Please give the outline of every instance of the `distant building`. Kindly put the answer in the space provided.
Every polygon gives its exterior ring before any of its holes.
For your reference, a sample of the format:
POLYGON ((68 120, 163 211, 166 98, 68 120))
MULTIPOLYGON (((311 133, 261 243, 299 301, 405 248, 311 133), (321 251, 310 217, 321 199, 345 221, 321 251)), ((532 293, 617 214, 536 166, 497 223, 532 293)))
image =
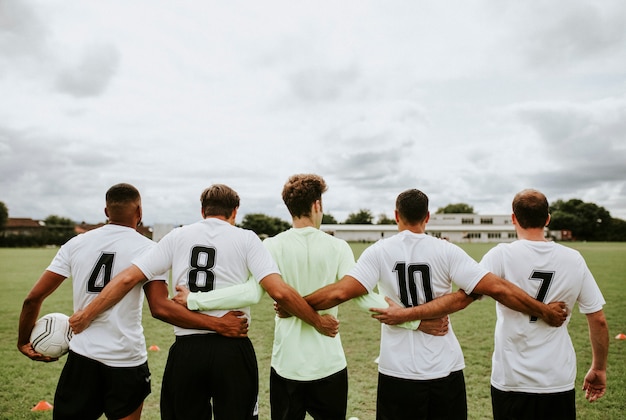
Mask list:
MULTIPOLYGON (((510 215, 447 214, 446 214, 431 214, 429 221, 426 226, 426 234, 458 243, 487 243, 512 242, 518 238, 513 224, 510 215)), ((351 225, 347 224, 327 225, 323 224, 320 229, 346 241, 363 242, 372 242, 398 234, 397 225, 351 225)))
POLYGON ((8 218, 4 228, 3 232, 5 236, 20 235, 27 236, 31 236, 40 232, 45 228, 45 222, 41 220, 36 220, 29 218, 8 218))

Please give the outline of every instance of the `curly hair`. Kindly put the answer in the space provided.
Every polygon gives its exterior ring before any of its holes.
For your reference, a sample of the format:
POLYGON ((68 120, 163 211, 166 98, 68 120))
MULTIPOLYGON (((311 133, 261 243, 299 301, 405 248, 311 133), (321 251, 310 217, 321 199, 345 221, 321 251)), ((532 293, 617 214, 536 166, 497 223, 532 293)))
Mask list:
POLYGON ((321 176, 313 174, 297 174, 291 176, 285 184, 283 188, 282 195, 283 200, 289 211, 292 217, 303 217, 310 216, 311 211, 311 207, 315 201, 321 199, 322 194, 327 191, 327 186, 324 180, 321 176))

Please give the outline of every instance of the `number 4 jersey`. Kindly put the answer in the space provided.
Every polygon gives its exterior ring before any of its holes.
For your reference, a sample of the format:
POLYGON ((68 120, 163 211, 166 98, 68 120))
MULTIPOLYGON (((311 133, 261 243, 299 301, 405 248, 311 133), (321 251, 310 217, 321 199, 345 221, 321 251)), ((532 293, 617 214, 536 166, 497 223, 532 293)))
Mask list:
MULTIPOLYGON (((153 241, 140 234, 134 229, 118 225, 109 224, 74 237, 62 246, 53 260, 47 270, 66 277, 72 277, 74 311, 79 310, 87 306, 113 277, 131 265, 131 260, 155 245, 153 241)), ((86 330, 74 336, 70 343, 70 350, 112 367, 131 367, 140 365, 148 359, 141 321, 144 296, 141 284, 136 286, 117 304, 94 319, 86 330)))
MULTIPOLYGON (((422 304, 440 296, 451 293, 453 282, 468 294, 472 292, 475 286, 488 272, 480 266, 459 247, 446 241, 424 234, 418 234, 405 230, 394 236, 379 241, 365 250, 349 274, 358 280, 370 292, 377 284, 380 293, 407 307, 422 304)), ((425 380, 441 378, 464 368, 464 358, 450 322, 448 334, 438 337, 416 331, 403 329, 396 326, 382 325, 379 365, 379 372, 389 376, 415 380, 425 380)))
MULTIPOLYGON (((491 384, 498 390, 534 393, 552 393, 568 391, 574 388, 576 373, 576 356, 567 328, 570 318, 559 328, 551 327, 547 324, 497 303, 496 308, 497 317, 491 384)), ((601 310, 605 301, 591 273, 579 252, 556 243, 522 240, 507 244, 500 244, 490 250, 480 262, 483 267, 515 284, 532 296, 546 303, 564 301, 571 312, 577 302, 581 313, 588 314, 601 310)))

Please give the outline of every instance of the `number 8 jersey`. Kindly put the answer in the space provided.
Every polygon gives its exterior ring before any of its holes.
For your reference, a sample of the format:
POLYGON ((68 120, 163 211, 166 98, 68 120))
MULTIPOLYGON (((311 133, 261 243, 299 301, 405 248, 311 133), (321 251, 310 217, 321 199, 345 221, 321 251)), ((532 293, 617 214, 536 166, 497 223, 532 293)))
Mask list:
MULTIPOLYGON (((151 251, 134 260, 133 263, 148 277, 171 270, 173 286, 178 285, 186 286, 192 292, 205 292, 245 283, 251 275, 258 281, 270 274, 280 272, 268 251, 254 232, 234 226, 227 222, 213 217, 209 217, 193 224, 176 228, 163 237, 151 251)), ((212 331, 181 328, 174 326, 175 334, 180 335, 215 333, 212 331)), ((229 310, 209 310, 202 313, 220 317, 229 310)), ((250 308, 231 308, 231 310, 241 310, 250 318, 250 308)))
MULTIPOLYGON (((377 284, 379 292, 406 307, 419 305, 438 297, 452 292, 453 282, 468 294, 472 292, 475 286, 488 272, 459 247, 444 240, 405 230, 389 238, 378 241, 363 252, 356 265, 348 274, 358 280, 370 293, 377 284)), ((446 377, 452 372, 463 369, 465 365, 462 351, 450 323, 448 333, 444 336, 432 336, 416 330, 408 330, 394 326, 382 324, 379 364, 379 372, 385 375, 412 380, 428 380, 446 377)))

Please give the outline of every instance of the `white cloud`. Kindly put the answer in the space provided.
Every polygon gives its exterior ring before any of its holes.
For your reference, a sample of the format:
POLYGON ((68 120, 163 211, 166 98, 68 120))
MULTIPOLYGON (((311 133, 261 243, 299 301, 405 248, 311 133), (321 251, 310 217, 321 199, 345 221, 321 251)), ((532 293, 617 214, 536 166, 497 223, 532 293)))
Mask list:
POLYGON ((324 208, 340 220, 361 207, 390 215, 396 195, 405 188, 420 188, 431 197, 431 210, 455 202, 466 202, 482 213, 508 213, 513 193, 528 186, 546 190, 550 199, 581 198, 605 207, 616 217, 626 218, 624 194, 624 104, 626 7, 614 0, 574 2, 475 2, 454 4, 430 2, 318 2, 305 5, 278 0, 254 4, 239 2, 124 2, 32 1, 0 3, 0 27, 0 197, 12 216, 43 218, 53 213, 83 221, 102 221, 103 196, 108 186, 121 181, 134 183, 143 193, 145 222, 187 223, 200 217, 198 197, 203 188, 216 181, 232 185, 242 196, 241 214, 259 212, 288 218, 280 197, 281 186, 291 173, 318 172, 330 183, 324 208))

